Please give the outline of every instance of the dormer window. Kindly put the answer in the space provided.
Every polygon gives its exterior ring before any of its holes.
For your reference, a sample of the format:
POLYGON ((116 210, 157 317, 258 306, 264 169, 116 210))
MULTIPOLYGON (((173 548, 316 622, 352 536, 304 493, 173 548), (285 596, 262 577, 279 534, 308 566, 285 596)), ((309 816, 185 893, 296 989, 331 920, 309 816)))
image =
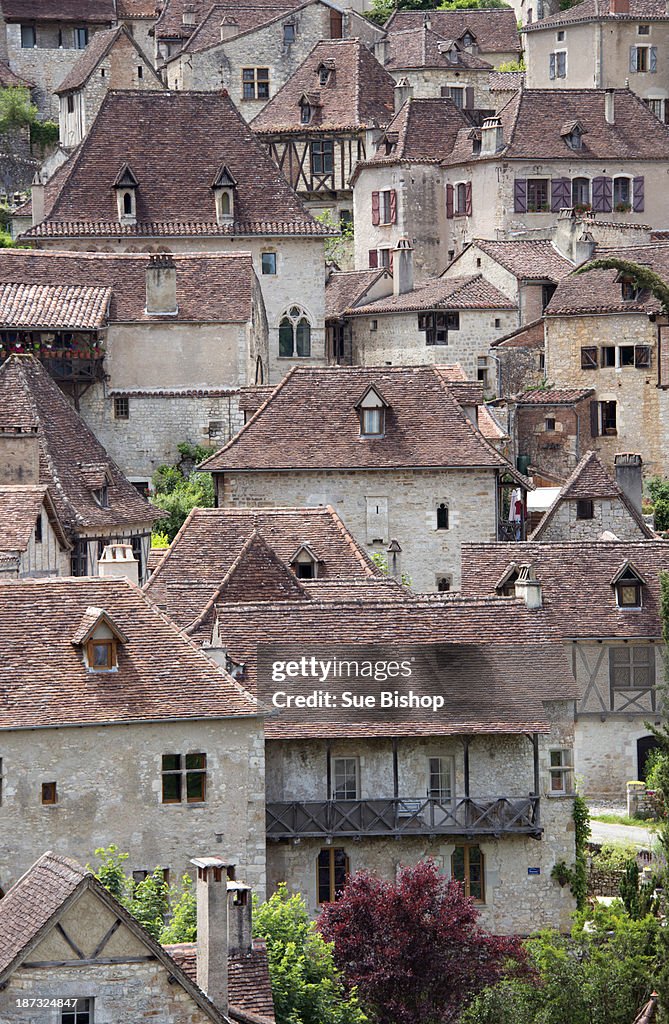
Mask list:
POLYGON ((93 671, 108 671, 117 666, 115 643, 114 639, 91 639, 87 646, 87 656, 89 669, 93 671))
POLYGON ((622 301, 635 301, 639 295, 639 290, 634 279, 629 276, 622 276, 620 279, 622 301))
POLYGON ((108 493, 108 487, 106 483, 101 486, 93 490, 92 495, 97 504, 102 508, 109 508, 108 493))
POLYGON ((118 670, 118 659, 119 647, 127 643, 127 638, 108 614, 102 608, 88 607, 71 642, 82 650, 84 664, 89 672, 111 672, 118 670))
POLYGON ((616 601, 619 608, 624 609, 640 609, 642 605, 642 588, 646 585, 646 581, 630 562, 626 561, 610 582, 616 593, 616 601))
POLYGON ((448 51, 448 59, 450 63, 455 65, 459 63, 459 54, 458 49, 453 45, 448 51))
POLYGON ((117 206, 118 218, 121 224, 135 224, 137 219, 136 212, 136 194, 138 186, 138 182, 129 165, 125 164, 121 169, 113 185, 117 196, 117 206))
POLYGON ((332 69, 325 65, 321 65, 318 71, 319 83, 321 86, 325 86, 329 84, 332 74, 332 69))
POLYGON ((290 560, 290 565, 298 579, 309 580, 316 579, 318 576, 319 560, 317 556, 309 545, 305 543, 299 547, 290 560))
POLYGON ((467 31, 462 38, 462 42, 463 46, 467 47, 471 47, 474 42, 473 36, 467 31))
POLYGON ((500 579, 496 582, 495 589, 496 593, 501 596, 515 596, 515 584, 519 576, 519 566, 515 563, 511 563, 507 568, 500 579))
POLYGON ((581 150, 583 145, 582 141, 583 135, 587 134, 586 130, 579 121, 574 120, 568 122, 562 126, 560 133, 566 144, 573 150, 581 150))
POLYGON ((312 113, 311 106, 307 103, 301 103, 301 124, 308 124, 311 120, 312 113))
POLYGON ((219 169, 212 185, 215 201, 217 224, 231 223, 235 216, 235 191, 237 187, 237 183, 226 165, 222 165, 219 169))
POLYGON ((370 386, 356 406, 360 421, 360 435, 364 437, 380 437, 385 435, 387 402, 376 388, 370 386))

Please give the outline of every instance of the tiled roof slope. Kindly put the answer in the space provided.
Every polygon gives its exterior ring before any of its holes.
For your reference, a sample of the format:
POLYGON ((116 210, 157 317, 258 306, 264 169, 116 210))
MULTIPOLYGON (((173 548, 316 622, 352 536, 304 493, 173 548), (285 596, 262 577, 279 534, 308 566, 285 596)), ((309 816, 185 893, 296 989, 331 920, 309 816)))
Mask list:
POLYGON ((324 235, 329 231, 310 216, 234 106, 226 92, 170 92, 126 90, 108 92, 91 129, 68 164, 57 195, 43 223, 27 231, 25 236, 151 236, 227 234, 259 234, 324 235), (138 183, 136 199, 137 224, 120 225, 114 183, 124 164, 130 167, 138 183), (238 183, 235 192, 235 219, 232 224, 216 224, 213 185, 223 164, 238 183), (145 143, 150 130, 151 146, 145 143))
MULTIPOLYGON (((55 513, 49 497, 47 485, 10 485, 0 487, 0 553, 17 552, 25 551, 34 532, 37 518, 40 515, 46 499, 48 509, 52 517, 55 513)), ((53 522, 59 541, 66 548, 68 543, 58 523, 53 522)))
POLYGON ((265 404, 228 444, 203 464, 208 471, 304 469, 338 469, 353 470, 404 467, 480 467, 506 469, 508 465, 465 416, 446 382, 434 367, 383 367, 293 368, 265 404), (362 438, 356 406, 370 387, 376 387, 387 404, 385 436, 377 438, 362 438))
POLYGON ((10 21, 74 21, 82 23, 110 23, 115 20, 114 0, 88 0, 84 3, 80 0, 1 0, 0 5, 4 19, 10 21))
MULTIPOLYGON (((252 534, 262 538, 285 568, 301 546, 307 544, 320 561, 318 576, 322 580, 380 577, 380 571, 371 561, 346 528, 334 509, 328 506, 315 508, 264 508, 196 509, 192 511, 146 585, 146 593, 167 612, 180 627, 186 626, 200 613, 236 562, 252 534)), ((263 594, 263 572, 256 593, 263 594)))
MULTIPOLYGON (((253 32, 268 25, 277 20, 284 21, 296 5, 289 0, 279 5, 258 2, 254 3, 242 0, 233 10, 227 3, 218 3, 209 10, 197 28, 182 47, 181 53, 189 53, 198 52, 222 45, 221 34, 221 22, 225 20, 227 35, 226 41, 244 34, 253 32)), ((305 4, 299 3, 299 8, 305 4)))
POLYGON ((385 27, 389 35, 399 31, 423 26, 425 13, 429 13, 430 29, 447 39, 460 39, 467 30, 474 36, 480 53, 519 52, 521 48, 515 12, 510 9, 498 9, 452 10, 448 11, 432 10, 428 12, 418 11, 395 11, 387 21, 385 27))
POLYGON ((661 634, 659 573, 669 570, 669 542, 647 540, 643 541, 611 541, 552 543, 533 542, 482 544, 462 544, 462 593, 469 596, 494 594, 497 583, 511 564, 532 564, 543 590, 544 605, 565 637, 659 638, 661 634), (611 581, 627 559, 648 583, 643 589, 643 608, 626 610, 618 607, 611 581))
POLYGON ((252 129, 258 133, 271 133, 286 130, 307 134, 315 131, 384 126, 394 117, 394 96, 395 82, 367 48, 358 39, 320 41, 306 59, 252 122, 252 129), (302 124, 300 100, 306 93, 313 101, 311 121, 306 125, 302 124), (330 70, 328 84, 321 85, 319 81, 319 68, 324 62, 330 70))
POLYGON ((143 498, 126 479, 102 446, 78 415, 47 372, 35 358, 26 356, 12 356, 0 366, 0 428, 37 432, 39 444, 39 483, 47 485, 59 518, 67 530, 77 530, 83 527, 111 528, 125 524, 147 526, 164 515, 143 498), (108 507, 103 508, 94 500, 88 477, 90 470, 95 470, 96 476, 106 477, 108 489, 108 507))
POLYGON ((0 711, 0 729, 10 729, 108 723, 238 717, 258 714, 258 706, 248 693, 194 645, 127 579, 60 578, 47 580, 0 583, 0 691, 4 694, 0 711), (81 648, 72 641, 81 620, 89 607, 103 609, 128 641, 118 645, 118 669, 112 673, 90 673, 86 667, 81 648))
MULTIPOLYGON (((649 292, 644 290, 634 299, 623 299, 618 270, 592 270, 583 275, 573 274, 565 278, 560 282, 545 311, 546 316, 587 313, 659 312, 661 303, 649 292)), ((665 282, 669 282, 669 242, 658 242, 653 244, 617 249, 597 249, 597 259, 616 258, 643 265, 655 271, 665 282)))
POLYGON ((0 84, 3 88, 12 87, 30 87, 32 84, 22 77, 16 74, 9 66, 6 62, 0 61, 0 84))
POLYGON ((421 68, 434 68, 455 70, 459 67, 469 69, 491 70, 491 64, 459 47, 459 56, 458 65, 451 63, 447 52, 453 42, 422 26, 390 33, 388 37, 388 58, 385 66, 392 71, 421 68))
POLYGON ((336 272, 331 275, 326 284, 325 297, 325 319, 339 317, 355 306, 374 284, 382 278, 390 276, 387 270, 383 269, 364 270, 336 272))
MULTIPOLYGON (((54 320, 67 318, 87 308, 83 301, 86 296, 98 296, 99 309, 102 309, 102 293, 112 295, 108 305, 109 322, 157 321, 161 315, 146 313, 146 272, 149 265, 149 254, 119 254, 68 252, 16 248, 0 250, 0 282, 7 282, 8 295, 13 295, 10 286, 20 290, 17 294, 44 296, 43 307, 51 309, 54 320), (51 305, 46 305, 46 298, 52 299, 51 305)), ((169 314, 169 321, 222 322, 245 322, 251 319, 254 277, 252 258, 248 252, 175 254, 171 257, 176 268, 177 314, 169 314)), ((30 317, 38 315, 40 307, 35 303, 24 312, 24 326, 39 326, 30 317)), ((0 320, 2 315, 2 296, 6 291, 0 288, 0 320)), ((102 325, 93 323, 89 313, 89 327, 102 325)))
POLYGON ((491 92, 498 91, 514 91, 524 87, 525 79, 525 72, 507 72, 491 71, 489 78, 489 85, 491 92))
POLYGON ((594 393, 594 388, 587 388, 581 389, 571 388, 536 388, 513 396, 513 402, 518 405, 537 405, 541 406, 548 405, 559 405, 568 406, 586 399, 594 393))
POLYGON ((366 315, 434 309, 471 310, 512 310, 517 308, 516 304, 479 274, 460 278, 442 278, 418 285, 411 290, 398 296, 392 295, 358 307, 350 311, 350 315, 366 315))
POLYGON ((485 253, 521 280, 528 279, 546 279, 556 282, 562 279, 574 269, 574 265, 559 253, 552 243, 546 240, 538 239, 511 241, 495 241, 477 238, 470 243, 485 253))
MULTIPOLYGON (((167 0, 155 27, 156 37, 167 39, 188 39, 194 32, 193 26, 183 24, 183 17, 186 6, 193 12, 196 26, 201 24, 212 6, 211 0, 167 0)), ((215 6, 220 9, 221 16, 228 14, 235 16, 238 8, 250 6, 260 9, 258 17, 262 17, 262 12, 272 11, 276 14, 287 8, 292 8, 300 5, 304 0, 264 0, 250 5, 241 0, 220 0, 215 6)), ((220 16, 219 18, 219 42, 220 40, 220 16)), ((264 20, 270 20, 267 16, 264 20)))
MULTIPOLYGON (((234 1019, 237 1013, 246 1012, 260 1017, 269 1024, 275 1020, 274 1004, 270 980, 266 944, 263 940, 253 939, 253 949, 245 954, 237 954, 228 956, 228 993, 231 1015, 234 1019)), ((166 950, 195 983, 197 979, 197 943, 181 943, 164 946, 166 950)))
POLYGON ((119 20, 126 19, 150 19, 155 20, 157 16, 158 6, 155 0, 116 0, 117 16, 119 20))
POLYGON ((397 136, 397 141, 391 153, 386 154, 384 146, 380 146, 377 152, 368 163, 395 163, 402 160, 418 162, 440 162, 449 156, 460 132, 472 130, 462 112, 450 98, 418 98, 412 97, 402 107, 387 127, 386 136, 397 136))
POLYGON ((120 25, 110 30, 96 33, 78 60, 54 92, 59 95, 79 89, 84 85, 99 63, 108 53, 117 41, 123 37, 127 40, 134 49, 146 68, 157 78, 149 61, 139 48, 127 29, 124 25, 120 25))
POLYGON ((636 21, 660 20, 665 21, 669 18, 664 0, 630 0, 630 9, 628 14, 612 14, 610 8, 610 0, 582 0, 584 1, 568 9, 523 27, 522 32, 551 30, 558 26, 589 21, 625 22, 636 21))
POLYGON ((541 539, 559 508, 566 501, 575 501, 581 499, 616 499, 621 502, 644 535, 651 540, 656 536, 648 526, 639 512, 629 500, 616 481, 607 470, 595 452, 587 451, 564 484, 552 505, 530 537, 532 541, 541 539))
POLYGON ((506 349, 515 348, 542 348, 545 342, 544 335, 544 319, 538 319, 524 325, 513 332, 492 342, 491 347, 506 349))
POLYGON ((111 289, 98 287, 19 284, 7 283, 0 285, 0 329, 17 328, 41 328, 55 330, 63 328, 89 330, 99 329, 105 325, 111 296, 111 289))

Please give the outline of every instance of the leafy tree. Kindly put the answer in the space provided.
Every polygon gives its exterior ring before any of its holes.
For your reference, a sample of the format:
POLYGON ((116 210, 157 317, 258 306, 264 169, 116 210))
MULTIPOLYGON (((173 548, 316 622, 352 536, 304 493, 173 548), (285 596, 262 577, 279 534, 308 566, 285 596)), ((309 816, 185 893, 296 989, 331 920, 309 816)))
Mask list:
POLYGON ((334 963, 332 948, 323 938, 310 920, 304 900, 299 894, 290 895, 283 883, 266 903, 256 906, 254 914, 254 934, 265 939, 267 944, 269 967, 275 1005, 277 1024, 363 1024, 367 1019, 360 1008, 355 993, 346 993, 342 978, 334 963))
POLYGON ((655 524, 655 528, 659 531, 664 531, 669 530, 669 481, 665 480, 658 476, 654 476, 647 481, 646 487, 653 509, 655 524))
POLYGON ((130 910, 133 915, 156 940, 160 940, 170 908, 169 903, 169 891, 167 883, 164 881, 162 869, 156 868, 152 873, 134 886, 130 910))
POLYGON ((581 274, 600 269, 615 269, 629 277, 639 289, 650 291, 660 303, 663 313, 669 313, 669 285, 654 271, 650 268, 631 261, 612 257, 593 260, 576 269, 573 274, 581 274))
POLYGON ((496 8, 508 8, 512 6, 502 0, 444 0, 440 3, 436 0, 372 0, 372 7, 366 16, 371 20, 379 24, 384 24, 395 10, 413 10, 426 11, 457 9, 496 8))
POLYGON ((0 134, 5 135, 16 128, 30 126, 37 120, 38 109, 31 101, 29 89, 23 87, 8 87, 0 90, 0 134))
POLYGON ((478 913, 472 900, 465 897, 461 883, 442 877, 433 861, 427 860, 402 870, 396 882, 386 882, 365 871, 351 877, 336 902, 325 905, 318 924, 326 939, 334 943, 335 964, 343 971, 349 986, 356 986, 363 1004, 373 1020, 387 1024, 444 1024, 458 1020, 464 1008, 479 991, 503 977, 511 960, 520 974, 525 958, 518 939, 492 936, 484 932, 477 923, 478 913))
POLYGON ((337 234, 326 238, 324 246, 325 257, 327 261, 339 264, 351 259, 354 234, 353 222, 341 220, 335 216, 333 212, 328 209, 315 216, 315 220, 337 234))
POLYGON ((499 66, 497 70, 501 72, 523 72, 527 70, 523 56, 520 60, 503 62, 499 66))
POLYGON ((161 943, 194 942, 197 936, 197 907, 196 898, 193 892, 193 880, 187 875, 183 875, 181 881, 181 893, 177 895, 177 892, 173 887, 170 891, 170 919, 161 932, 160 937, 161 943))
POLYGON ((161 529, 171 543, 191 510, 196 507, 212 507, 214 503, 214 489, 211 474, 194 471, 195 465, 211 455, 211 449, 184 442, 177 446, 181 458, 175 466, 160 465, 153 476, 154 493, 152 497, 153 503, 167 512, 168 516, 160 522, 161 529))

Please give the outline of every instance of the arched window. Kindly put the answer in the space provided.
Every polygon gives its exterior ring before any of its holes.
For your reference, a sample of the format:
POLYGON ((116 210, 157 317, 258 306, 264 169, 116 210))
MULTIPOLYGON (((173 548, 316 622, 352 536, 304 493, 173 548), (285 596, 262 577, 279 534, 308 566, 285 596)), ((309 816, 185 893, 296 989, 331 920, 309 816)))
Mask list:
POLYGON ((300 306, 292 306, 280 320, 279 329, 279 357, 309 357, 311 353, 311 326, 306 312, 300 306))
POLYGON ((444 503, 440 503, 437 508, 437 529, 441 530, 445 530, 449 528, 449 515, 448 506, 444 503))
POLYGON ((123 211, 125 215, 133 215, 133 207, 132 196, 130 192, 125 192, 123 196, 123 211))
POLYGON ((445 577, 439 577, 437 581, 437 588, 438 592, 449 592, 451 588, 451 582, 450 577, 443 576, 445 577))
POLYGON ((572 207, 583 207, 590 205, 590 183, 588 178, 582 177, 577 177, 572 180, 572 207))
POLYGON ((229 216, 231 212, 230 193, 222 190, 221 197, 221 216, 229 216))
POLYGON ((627 210, 631 207, 631 178, 620 176, 613 179, 613 200, 614 210, 620 211, 627 210))
POLYGON ((467 203, 467 190, 465 182, 457 183, 456 190, 456 212, 462 214, 466 213, 467 203))
POLYGON ((255 385, 262 385, 264 382, 264 370, 261 356, 259 354, 256 359, 255 376, 255 385))

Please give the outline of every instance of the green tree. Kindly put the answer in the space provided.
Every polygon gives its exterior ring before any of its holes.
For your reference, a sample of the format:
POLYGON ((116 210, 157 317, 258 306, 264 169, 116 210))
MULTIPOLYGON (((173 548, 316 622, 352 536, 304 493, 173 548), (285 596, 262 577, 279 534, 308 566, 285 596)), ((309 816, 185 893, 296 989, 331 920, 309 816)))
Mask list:
POLYGON ((523 72, 527 70, 523 56, 520 60, 512 61, 508 61, 500 64, 497 70, 500 72, 523 72))
POLYGON ((153 503, 168 513, 167 517, 160 522, 161 533, 166 534, 169 542, 173 540, 191 510, 196 507, 214 507, 214 489, 211 474, 195 472, 195 465, 211 455, 211 449, 184 442, 176 446, 181 457, 175 465, 160 465, 153 476, 154 493, 152 497, 153 503))
POLYGON ((359 1005, 355 994, 346 996, 341 976, 335 967, 331 945, 324 940, 309 917, 305 902, 300 894, 290 895, 283 883, 267 902, 256 906, 254 914, 254 935, 266 939, 270 974, 274 996, 277 1024, 363 1024, 367 1019, 359 1005))
POLYGON ((197 935, 197 909, 196 898, 193 892, 193 880, 187 875, 183 875, 181 881, 181 890, 180 894, 175 888, 170 889, 170 918, 160 934, 161 943, 195 942, 197 935))
POLYGON ((354 229, 353 222, 349 220, 344 221, 337 218, 333 212, 328 209, 315 216, 316 220, 334 233, 325 239, 324 250, 326 260, 339 264, 351 258, 353 250, 354 229))
POLYGON ((647 482, 646 487, 653 509, 656 530, 661 531, 669 530, 669 481, 665 480, 658 476, 653 476, 647 482))
POLYGON ((166 919, 170 913, 168 884, 164 881, 162 869, 157 868, 149 875, 134 886, 133 894, 130 908, 132 914, 156 940, 160 940, 166 919))

